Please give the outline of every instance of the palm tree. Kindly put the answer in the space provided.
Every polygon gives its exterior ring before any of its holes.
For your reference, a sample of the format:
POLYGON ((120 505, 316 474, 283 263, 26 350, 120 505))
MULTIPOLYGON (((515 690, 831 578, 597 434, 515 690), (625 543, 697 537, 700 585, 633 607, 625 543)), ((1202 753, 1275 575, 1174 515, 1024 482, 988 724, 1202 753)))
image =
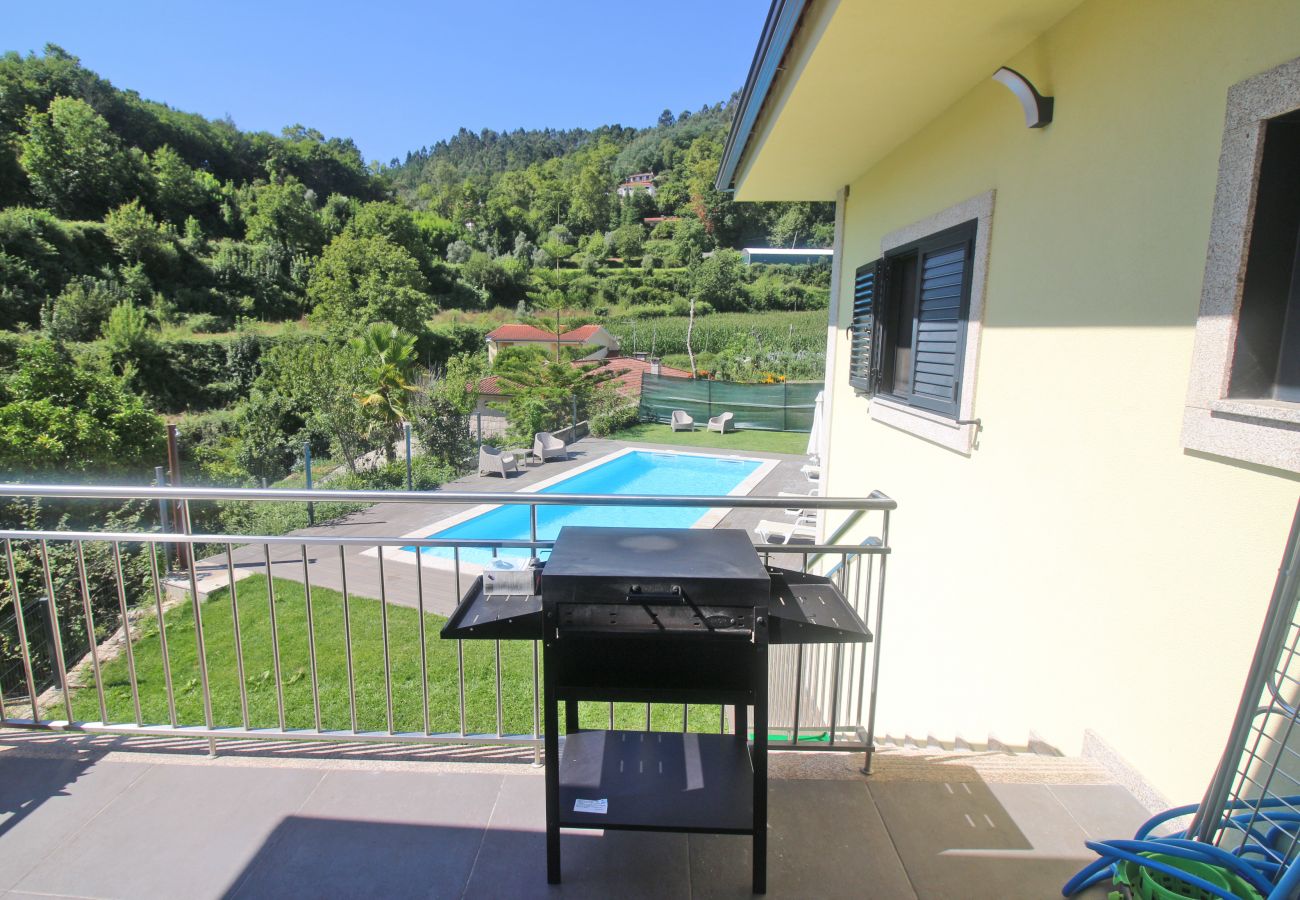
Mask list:
POLYGON ((402 424, 409 420, 409 396, 418 389, 412 383, 417 365, 415 337, 388 323, 373 323, 360 337, 353 339, 353 346, 362 358, 362 387, 355 397, 372 416, 371 431, 382 439, 387 463, 395 462, 395 443, 402 424))

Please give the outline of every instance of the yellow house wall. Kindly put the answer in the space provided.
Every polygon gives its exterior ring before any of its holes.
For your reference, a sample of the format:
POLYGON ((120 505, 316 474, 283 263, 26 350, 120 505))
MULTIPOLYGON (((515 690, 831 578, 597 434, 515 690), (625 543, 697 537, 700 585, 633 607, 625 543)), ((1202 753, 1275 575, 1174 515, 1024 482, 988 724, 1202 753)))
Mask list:
POLYGON ((847 336, 839 331, 827 479, 835 496, 883 490, 901 504, 893 519, 877 732, 1023 742, 1031 730, 1068 752, 1080 752, 1085 730, 1094 731, 1171 801, 1199 800, 1223 746, 1278 566, 1300 485, 1292 475, 1184 452, 1180 439, 1228 87, 1300 54, 1300 3, 1214 0, 1091 0, 1008 63, 1057 97, 1056 121, 1045 130, 1027 130, 1018 104, 1003 87, 986 81, 849 187, 839 319, 848 322, 854 267, 879 256, 881 236, 990 189, 996 191, 974 411, 985 423, 978 447, 967 457, 871 420, 868 401, 847 388, 847 336))

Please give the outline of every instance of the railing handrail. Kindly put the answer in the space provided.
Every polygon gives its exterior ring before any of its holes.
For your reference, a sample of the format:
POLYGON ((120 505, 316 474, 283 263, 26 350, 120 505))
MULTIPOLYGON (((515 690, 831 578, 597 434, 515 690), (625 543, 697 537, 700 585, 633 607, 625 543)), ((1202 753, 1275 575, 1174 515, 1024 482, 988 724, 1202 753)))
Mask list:
POLYGON ((64 499, 99 499, 269 501, 384 503, 430 503, 480 505, 554 505, 682 507, 780 508, 796 506, 809 509, 891 511, 897 508, 896 501, 877 491, 865 498, 808 496, 782 497, 737 495, 679 496, 566 493, 411 491, 250 488, 221 488, 197 486, 162 487, 158 486, 0 483, 0 497, 22 497, 64 499))
MULTIPOLYGON (((127 532, 35 530, 0 530, 0 540, 26 541, 39 540, 164 544, 228 545, 357 546, 372 547, 381 546, 477 549, 515 549, 550 548, 556 542, 552 539, 451 539, 345 535, 302 534, 272 535, 195 534, 151 531, 127 532)), ((891 551, 888 547, 863 544, 769 543, 755 545, 756 551, 779 553, 851 553, 861 555, 885 555, 891 551)))

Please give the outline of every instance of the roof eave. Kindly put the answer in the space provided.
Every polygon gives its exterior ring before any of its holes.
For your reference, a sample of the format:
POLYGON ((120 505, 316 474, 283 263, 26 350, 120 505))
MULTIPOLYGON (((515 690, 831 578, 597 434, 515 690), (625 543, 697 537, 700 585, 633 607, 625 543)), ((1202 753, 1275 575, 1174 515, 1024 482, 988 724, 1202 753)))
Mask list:
POLYGON ((772 0, 753 60, 729 131, 718 173, 715 179, 715 189, 726 192, 734 192, 736 175, 754 129, 791 42, 798 29, 803 13, 810 0, 772 0))

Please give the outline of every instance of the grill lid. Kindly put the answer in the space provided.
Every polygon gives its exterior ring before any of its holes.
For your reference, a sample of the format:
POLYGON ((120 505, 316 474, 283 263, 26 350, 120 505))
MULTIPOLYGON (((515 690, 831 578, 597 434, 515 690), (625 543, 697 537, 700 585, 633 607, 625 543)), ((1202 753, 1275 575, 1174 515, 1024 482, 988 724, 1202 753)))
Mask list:
POLYGON ((734 606, 758 606, 767 604, 772 582, 746 532, 734 529, 643 529, 572 526, 562 528, 542 574, 542 595, 547 602, 595 602, 616 603, 658 601, 734 606))

